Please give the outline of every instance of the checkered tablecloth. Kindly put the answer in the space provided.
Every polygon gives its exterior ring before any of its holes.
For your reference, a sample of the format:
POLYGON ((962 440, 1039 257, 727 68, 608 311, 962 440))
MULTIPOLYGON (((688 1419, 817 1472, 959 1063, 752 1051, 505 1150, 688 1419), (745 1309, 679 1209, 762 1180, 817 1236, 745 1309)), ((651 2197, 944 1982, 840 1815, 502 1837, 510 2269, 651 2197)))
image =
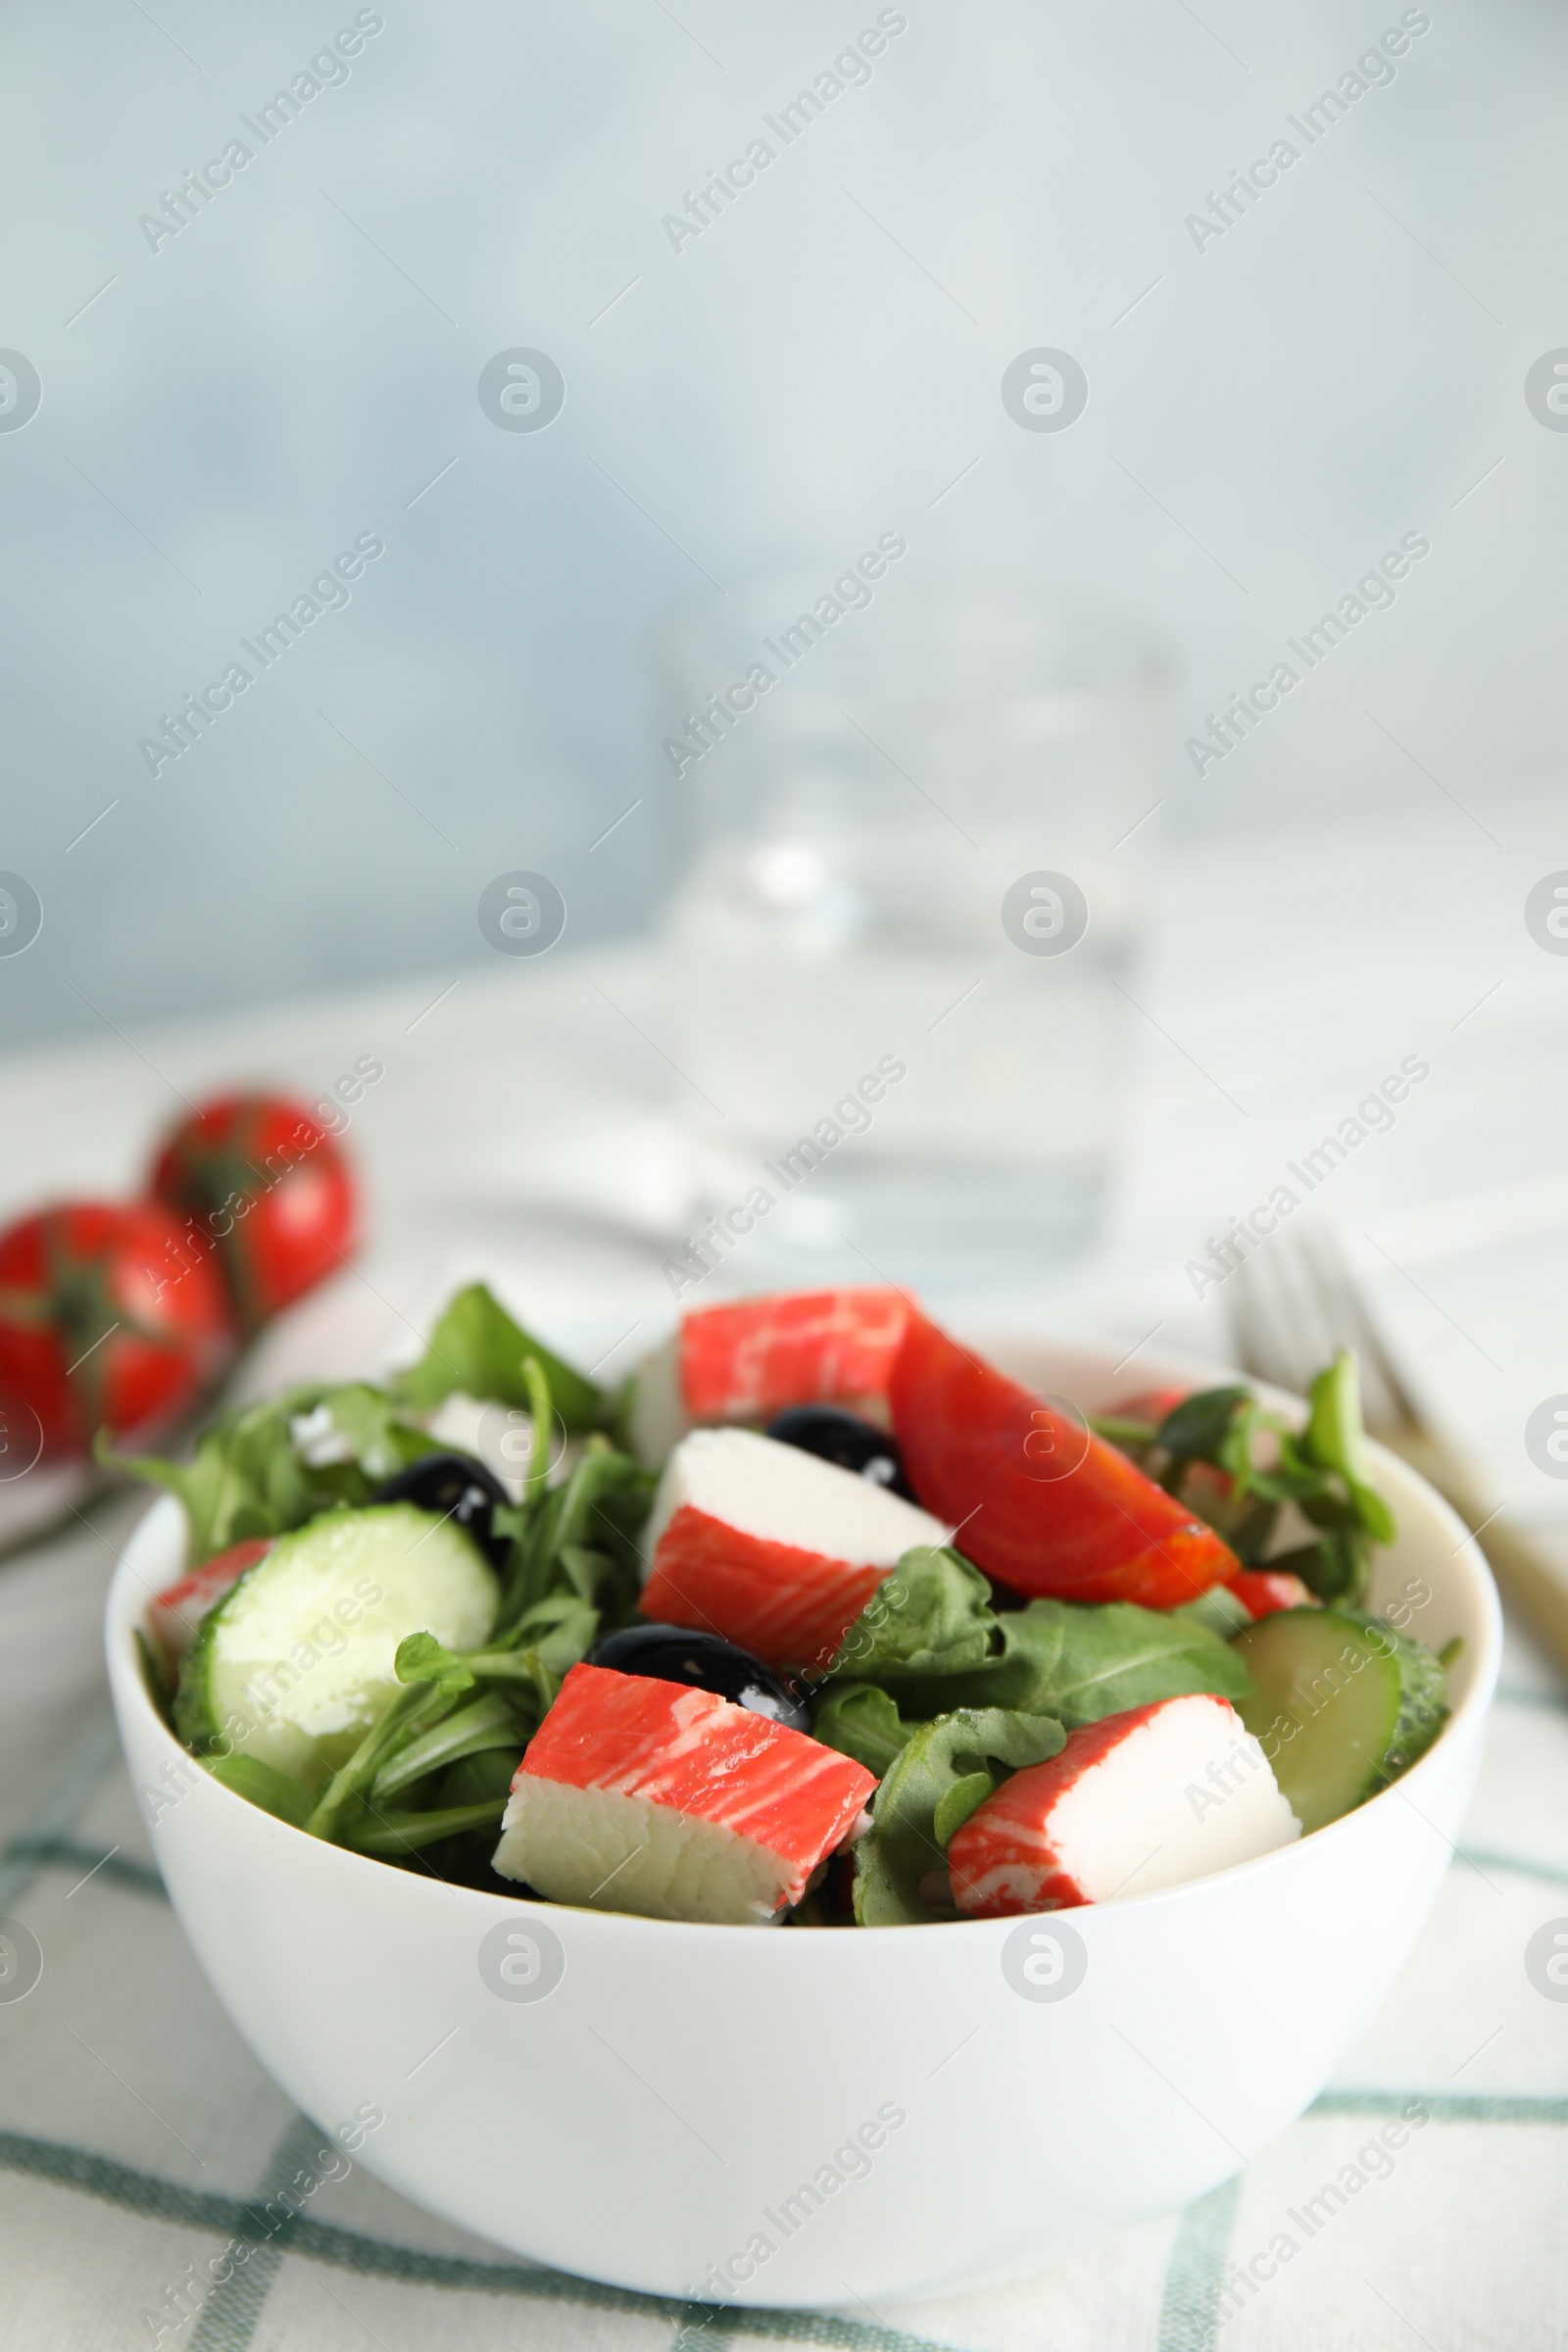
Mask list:
POLYGON ((1350 2345, 1378 2352, 1560 2347, 1564 2339, 1563 2243, 1568 2198, 1568 2002, 1546 1996, 1526 1970, 1527 1946, 1548 1921, 1568 1922, 1568 1692, 1525 1642, 1512 1636, 1480 1791, 1431 1922, 1381 2019, 1311 2112, 1240 2176, 1183 2214, 1115 2234, 1053 2275, 1000 2291, 895 2309, 798 2314, 695 2309, 600 2286, 513 2260, 434 2220, 375 2181, 289 2105, 249 2053, 205 1982, 166 1899, 84 1642, 128 1509, 117 1503, 50 1552, 0 1574, 7 1835, 0 1852, 0 1915, 23 1922, 42 1947, 43 1976, 24 1999, 0 2003, 0 2340, 21 2352, 109 2352, 157 2344, 183 2352, 490 2352, 491 2347, 603 2348, 720 2347, 756 2338, 884 2351, 940 2345, 969 2352, 1197 2352, 1350 2345), (275 2192, 316 2182, 291 2219, 275 2192))

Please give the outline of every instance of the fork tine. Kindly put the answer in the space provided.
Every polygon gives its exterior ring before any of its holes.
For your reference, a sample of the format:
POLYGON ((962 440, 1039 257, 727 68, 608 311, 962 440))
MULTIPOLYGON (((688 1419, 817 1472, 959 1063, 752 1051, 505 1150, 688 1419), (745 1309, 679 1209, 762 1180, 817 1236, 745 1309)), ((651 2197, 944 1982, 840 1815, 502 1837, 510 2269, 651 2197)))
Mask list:
POLYGON ((1244 1261, 1237 1282, 1225 1295, 1226 1314, 1232 1345, 1240 1366, 1254 1377, 1272 1381, 1275 1376, 1275 1368, 1268 1341, 1267 1327, 1257 1309, 1256 1281, 1252 1274, 1252 1260, 1244 1261))
POLYGON ((1328 1319, 1359 1356, 1363 1376, 1383 1392, 1382 1405, 1374 1395, 1367 1397, 1367 1417, 1371 1425, 1402 1424, 1420 1427, 1421 1413, 1402 1380, 1394 1357, 1371 1315, 1360 1289, 1348 1267, 1343 1247, 1330 1228, 1323 1228, 1315 1238, 1316 1276, 1326 1295, 1328 1319))
POLYGON ((1368 1427, 1421 1427, 1421 1415, 1372 1316, 1332 1228, 1316 1226, 1280 1238, 1244 1260, 1227 1302, 1231 1330, 1243 1366, 1256 1376, 1297 1394, 1303 1394, 1313 1378, 1341 1347, 1352 1348, 1362 1368, 1368 1427))
POLYGON ((1290 1252, 1275 1242, 1273 1257, 1263 1250, 1245 1258, 1227 1298, 1232 1331, 1245 1368, 1273 1385, 1298 1395, 1324 1359, 1318 1338, 1311 1328, 1311 1301, 1298 1279, 1292 1279, 1290 1252))
POLYGON ((1255 1258, 1247 1258, 1224 1298, 1233 1343, 1242 1367, 1256 1377, 1283 1386, 1279 1335, 1266 1310, 1255 1258))

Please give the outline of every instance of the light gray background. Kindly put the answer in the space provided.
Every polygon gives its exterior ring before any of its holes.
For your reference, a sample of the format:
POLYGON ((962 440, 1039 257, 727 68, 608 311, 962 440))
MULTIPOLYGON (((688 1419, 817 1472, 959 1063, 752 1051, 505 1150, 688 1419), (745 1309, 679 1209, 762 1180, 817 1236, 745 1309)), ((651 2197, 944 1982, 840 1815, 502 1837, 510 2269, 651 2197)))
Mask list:
POLYGON ((1134 601, 1172 630, 1185 652, 1168 811, 1179 827, 1265 827, 1347 803, 1439 838, 1450 885, 1433 919, 1461 935, 1476 889, 1507 889, 1487 806, 1557 766, 1568 441, 1526 412, 1525 370, 1568 335, 1568 217, 1560 200, 1568 23, 1549 5, 1432 2, 1430 32, 1236 227, 1199 253, 1183 220, 1402 15, 1398 4, 906 4, 907 30, 713 226, 675 253, 661 220, 876 17, 877 7, 602 0, 384 8, 385 29, 189 227, 152 253, 137 220, 355 16, 351 5, 273 6, 243 21, 206 0, 104 0, 74 11, 14 10, 0 37, 0 160, 7 254, 0 334, 42 373, 41 412, 0 444, 6 691, 0 857, 43 895, 43 937, 0 968, 0 1018, 14 1041, 485 956, 474 906, 494 873, 526 865, 560 882, 577 939, 647 924, 667 877, 670 790, 639 648, 653 617, 692 592, 798 556, 837 568, 883 528, 908 535, 908 575, 953 560, 1033 565, 1134 601), (1434 553, 1247 745, 1198 781, 1178 741, 1411 529, 1434 553), (150 778, 136 741, 363 530, 381 533, 388 553, 180 762, 150 778), (1022 432, 1000 400, 1006 363, 1037 343, 1067 348, 1089 372, 1088 413, 1064 434, 1022 432), (484 362, 513 344, 544 348, 565 372, 566 408, 544 433, 499 432, 475 397, 484 362))

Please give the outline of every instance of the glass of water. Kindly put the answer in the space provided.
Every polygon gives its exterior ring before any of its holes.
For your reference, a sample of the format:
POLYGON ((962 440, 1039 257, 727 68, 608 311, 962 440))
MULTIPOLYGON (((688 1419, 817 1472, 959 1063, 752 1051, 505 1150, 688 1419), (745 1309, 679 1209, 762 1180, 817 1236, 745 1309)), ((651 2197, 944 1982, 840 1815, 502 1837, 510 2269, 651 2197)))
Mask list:
POLYGON ((888 532, 848 570, 773 575, 678 612, 655 638, 662 764, 678 780, 684 870, 668 907, 663 942, 678 1099, 691 1136, 696 1211, 669 1277, 677 1291, 858 1279, 982 1287, 1050 1265, 1086 1241, 1105 1190, 1130 1004, 1119 985, 1136 936, 1166 752, 1168 682, 1164 650, 1136 624, 1025 579, 909 576, 902 537, 888 532))

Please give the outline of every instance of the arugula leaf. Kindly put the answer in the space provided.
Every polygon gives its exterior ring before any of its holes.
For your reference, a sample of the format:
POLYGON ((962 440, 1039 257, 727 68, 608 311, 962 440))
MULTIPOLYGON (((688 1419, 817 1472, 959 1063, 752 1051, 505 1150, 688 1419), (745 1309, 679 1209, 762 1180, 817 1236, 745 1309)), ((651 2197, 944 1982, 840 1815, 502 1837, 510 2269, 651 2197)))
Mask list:
POLYGON ((514 1707, 528 1710, 527 1738, 550 1708, 569 1668, 584 1658, 597 1638, 601 1613, 569 1591, 554 1592, 532 1606, 510 1631, 492 1637, 492 1646, 466 1654, 463 1662, 475 1680, 502 1687, 514 1707))
POLYGON ((189 1463, 153 1456, 120 1456, 100 1441, 96 1454, 105 1465, 156 1483, 180 1497, 188 1519, 188 1564, 193 1567, 241 1540, 284 1534, 337 1504, 364 1505, 381 1481, 433 1448, 426 1434, 399 1417, 393 1397, 367 1383, 299 1385, 272 1400, 228 1412, 201 1438, 189 1463))
POLYGON ((262 1758, 236 1752, 228 1756, 205 1759, 205 1769, 219 1782, 257 1806, 295 1827, 303 1829, 312 1811, 312 1798, 300 1784, 262 1758))
POLYGON ((517 1758, 513 1746, 484 1748, 453 1764, 443 1777, 436 1793, 437 1808, 449 1808, 492 1801, 498 1797, 506 1802, 516 1768, 517 1758))
POLYGON ((1228 1467, 1222 1460, 1223 1450, 1242 1410, 1253 1403, 1250 1392, 1244 1386, 1224 1386, 1186 1396, 1172 1408, 1158 1427, 1156 1443, 1174 1456, 1184 1461, 1196 1458, 1228 1467))
POLYGON ((395 1858, 417 1851, 420 1847, 461 1835, 499 1828, 506 1806, 506 1797, 499 1795, 490 1801, 451 1807, 430 1812, 372 1815, 368 1822, 362 1818, 347 1830, 339 1841, 359 1852, 395 1858))
POLYGON ((995 1792, 996 1784, 988 1770, 982 1770, 955 1781, 936 1804, 932 1826, 933 1836, 945 1853, 953 1836, 988 1796, 995 1792))
POLYGON ((1130 1455, 1140 1466, 1157 1438, 1157 1425, 1150 1421, 1121 1414, 1087 1415, 1088 1425, 1092 1432, 1130 1455))
POLYGON ((563 1678, 570 1666, 581 1661, 596 1641, 601 1613, 571 1591, 552 1592, 527 1610, 507 1639, 519 1650, 531 1650, 551 1674, 563 1678))
POLYGON ((417 1632, 401 1640, 395 1654, 394 1669, 398 1681, 406 1685, 428 1682, 443 1695, 461 1692, 473 1687, 474 1677, 463 1659, 427 1632, 417 1632))
POLYGON ((631 1611, 640 1586, 642 1557, 638 1540, 652 1504, 657 1477, 596 1435, 564 1483, 539 1495, 515 1531, 495 1514, 514 1536, 513 1551, 505 1579, 499 1627, 511 1628, 536 1603, 563 1587, 599 1606, 612 1620, 631 1611), (588 1553, 604 1560, 603 1568, 579 1555, 588 1553))
POLYGON ((1370 1572, 1370 1547, 1364 1534, 1351 1526, 1329 1531, 1315 1542, 1271 1556, 1266 1564, 1269 1569, 1297 1574, 1317 1598, 1326 1602, 1358 1601, 1365 1592, 1370 1572))
POLYGON ((526 1735, 512 1706, 499 1691, 490 1691, 386 1756, 369 1788, 369 1808, 376 1810, 437 1769, 499 1745, 509 1748, 514 1765, 522 1753, 526 1735))
POLYGON ((829 1671, 835 1677, 844 1672, 858 1680, 880 1681, 961 1672, 980 1665, 988 1656, 998 1620, 991 1606, 991 1587, 982 1573, 953 1549, 919 1546, 905 1553, 847 1634, 829 1671))
POLYGON ((872 1803, 872 1829, 856 1846, 855 1912, 861 1926, 893 1926, 938 1920, 952 1915, 952 1906, 923 1898, 920 1884, 945 1869, 946 1839, 1007 1772, 1047 1760, 1060 1751, 1066 1738, 1061 1723, 1049 1716, 984 1708, 951 1713, 917 1729, 889 1771, 872 1803), (1004 1772, 992 1772, 992 1759, 1004 1772))
POLYGON ((1237 1595, 1224 1585, 1214 1585, 1192 1601, 1179 1606, 1172 1614, 1189 1618, 1227 1641, 1253 1621, 1250 1611, 1237 1595))
POLYGON ((1299 1448, 1316 1465, 1338 1473, 1345 1484, 1360 1527, 1373 1542, 1386 1544, 1393 1541, 1396 1530, 1391 1508, 1372 1486, 1360 1402, 1357 1363, 1353 1352, 1342 1349, 1312 1384, 1308 1424, 1299 1448))
POLYGON ((548 1380, 552 1401, 568 1433, 603 1427, 610 1404, 598 1386, 559 1358, 519 1326, 482 1283, 459 1291, 439 1318, 422 1358, 393 1381, 394 1394, 403 1404, 423 1411, 434 1407, 455 1391, 530 1410, 536 1400, 523 1372, 524 1358, 533 1358, 548 1380))
POLYGON ((882 1780, 918 1727, 903 1722, 894 1699, 882 1689, 862 1682, 831 1685, 813 1717, 812 1736, 821 1743, 851 1756, 882 1780))
POLYGON ((1041 1598, 1000 1617, 1003 1651, 970 1672, 901 1686, 900 1697, 908 1714, 931 1717, 956 1707, 992 1706, 1056 1715, 1071 1729, 1168 1696, 1207 1690, 1233 1699, 1248 1695, 1251 1683, 1243 1662, 1225 1640, 1188 1612, 1149 1610, 1130 1603, 1093 1605, 1041 1598))
POLYGON ((1162 1484, 1215 1527, 1246 1566, 1289 1566, 1322 1598, 1360 1598, 1367 1585, 1371 1545, 1391 1543, 1396 1533, 1393 1512, 1371 1482, 1353 1353, 1343 1349, 1312 1383, 1306 1429, 1293 1432, 1281 1416, 1265 1411, 1243 1386, 1222 1387, 1184 1398, 1161 1422, 1152 1446, 1128 1445, 1138 1459, 1151 1458, 1162 1484), (1269 1552, 1279 1509, 1291 1503, 1325 1534, 1320 1542, 1273 1558, 1269 1552), (1253 1457, 1259 1437, 1271 1442, 1278 1456, 1265 1469, 1253 1457))

